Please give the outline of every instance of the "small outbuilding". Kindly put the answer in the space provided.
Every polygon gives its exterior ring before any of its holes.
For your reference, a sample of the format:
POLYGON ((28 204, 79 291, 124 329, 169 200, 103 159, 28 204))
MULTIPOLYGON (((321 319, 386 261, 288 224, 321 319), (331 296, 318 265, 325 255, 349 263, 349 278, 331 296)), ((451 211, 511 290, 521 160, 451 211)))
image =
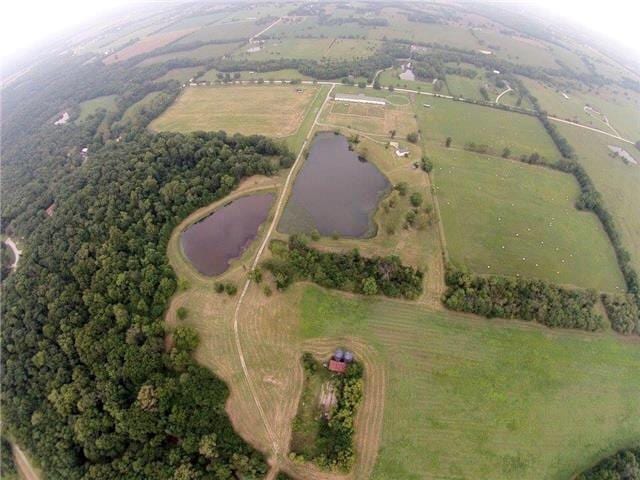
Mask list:
POLYGON ((335 373, 345 373, 349 363, 352 363, 354 359, 354 356, 352 352, 338 348, 335 351, 327 366, 328 370, 335 373))
POLYGON ((399 148, 395 152, 398 157, 408 157, 410 153, 409 149, 399 148))
POLYGON ((329 370, 336 373, 343 373, 345 372, 348 364, 342 361, 337 361, 332 359, 329 361, 328 368, 329 370))

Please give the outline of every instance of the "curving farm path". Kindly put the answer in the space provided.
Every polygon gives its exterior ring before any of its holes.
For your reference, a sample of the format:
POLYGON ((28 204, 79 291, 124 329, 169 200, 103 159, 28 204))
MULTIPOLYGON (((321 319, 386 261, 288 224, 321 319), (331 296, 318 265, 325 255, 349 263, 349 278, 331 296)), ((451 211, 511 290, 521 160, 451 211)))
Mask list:
MULTIPOLYGON (((236 348, 244 375, 252 397, 254 401, 272 445, 274 455, 278 455, 280 448, 276 437, 267 418, 263 407, 258 397, 255 386, 250 376, 239 335, 238 322, 240 310, 249 287, 251 283, 251 279, 247 278, 237 302, 234 310, 233 321, 233 328, 236 348)), ((291 181, 301 162, 303 157, 303 153, 310 140, 310 134, 316 125, 333 89, 333 86, 327 94, 314 119, 314 121, 301 147, 298 155, 287 176, 278 200, 273 219, 251 265, 251 270, 255 269, 267 245, 281 215, 286 197, 291 181)))

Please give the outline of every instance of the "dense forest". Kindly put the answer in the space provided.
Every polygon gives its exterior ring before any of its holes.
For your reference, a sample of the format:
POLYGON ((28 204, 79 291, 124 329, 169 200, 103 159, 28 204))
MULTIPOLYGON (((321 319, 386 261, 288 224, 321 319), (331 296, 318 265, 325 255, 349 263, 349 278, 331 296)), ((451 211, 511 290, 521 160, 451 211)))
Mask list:
POLYGON ((171 231, 180 220, 194 210, 228 194, 242 177, 255 174, 270 175, 292 160, 289 153, 265 137, 228 136, 224 133, 166 134, 153 135, 140 131, 119 142, 110 141, 85 164, 67 176, 68 186, 57 195, 55 213, 31 225, 26 252, 16 273, 7 278, 3 291, 2 316, 3 426, 38 459, 50 479, 97 478, 195 478, 204 474, 216 479, 261 477, 267 468, 261 454, 252 449, 235 433, 224 411, 228 388, 190 357, 193 342, 178 342, 166 349, 163 316, 177 283, 164 251, 171 231))
POLYGON ((576 328, 591 331, 600 330, 603 326, 603 317, 593 312, 598 297, 596 291, 569 290, 541 280, 516 279, 496 276, 488 277, 476 276, 448 265, 445 278, 448 287, 443 299, 446 306, 450 309, 478 314, 486 317, 515 318, 530 321, 535 321, 550 327, 576 328))
POLYGON ((310 280, 324 287, 368 295, 380 294, 391 297, 416 298, 422 293, 423 272, 410 266, 403 266, 398 256, 381 257, 377 256, 370 258, 361 256, 357 250, 345 253, 323 252, 309 247, 301 236, 292 235, 287 245, 279 241, 273 241, 270 246, 275 258, 264 261, 264 267, 271 272, 279 289, 285 289, 296 280, 310 280))
POLYGON ((610 457, 606 458, 590 469, 578 475, 575 480, 640 480, 640 445, 632 448, 622 450, 610 457))

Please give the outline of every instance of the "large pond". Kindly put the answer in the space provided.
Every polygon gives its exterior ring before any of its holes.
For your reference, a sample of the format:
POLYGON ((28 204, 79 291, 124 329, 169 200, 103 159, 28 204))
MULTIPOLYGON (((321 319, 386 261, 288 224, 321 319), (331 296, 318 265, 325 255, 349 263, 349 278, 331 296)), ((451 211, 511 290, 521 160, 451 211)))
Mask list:
POLYGON ((240 256, 256 236, 260 225, 266 220, 274 198, 272 193, 244 196, 226 205, 184 230, 180 239, 183 252, 196 269, 204 275, 213 276, 223 273, 229 266, 231 260, 240 256))
POLYGON ((361 158, 349 148, 347 138, 332 132, 321 132, 313 140, 308 157, 293 186, 291 197, 284 212, 279 228, 283 233, 309 233, 316 229, 323 235, 337 234, 341 236, 356 237, 367 237, 375 234, 375 224, 372 218, 379 202, 391 186, 388 180, 374 165, 361 158))

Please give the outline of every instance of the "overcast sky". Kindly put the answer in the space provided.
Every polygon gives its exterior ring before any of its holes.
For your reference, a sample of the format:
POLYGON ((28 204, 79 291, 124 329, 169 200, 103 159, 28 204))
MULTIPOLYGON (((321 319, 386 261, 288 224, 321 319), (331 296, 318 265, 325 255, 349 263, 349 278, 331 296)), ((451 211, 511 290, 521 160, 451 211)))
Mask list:
MULTIPOLYGON (((89 21, 94 21, 109 12, 135 2, 123 0, 3 0, 0 7, 0 56, 13 55, 53 36, 89 21)), ((615 39, 622 44, 634 49, 640 60, 640 28, 638 24, 640 17, 640 2, 636 0, 528 0, 522 3, 533 3, 544 7, 563 17, 571 19, 575 22, 586 26, 615 39)), ((500 1, 497 3, 518 3, 512 2, 500 1)), ((159 1, 145 3, 164 3, 159 1)))

